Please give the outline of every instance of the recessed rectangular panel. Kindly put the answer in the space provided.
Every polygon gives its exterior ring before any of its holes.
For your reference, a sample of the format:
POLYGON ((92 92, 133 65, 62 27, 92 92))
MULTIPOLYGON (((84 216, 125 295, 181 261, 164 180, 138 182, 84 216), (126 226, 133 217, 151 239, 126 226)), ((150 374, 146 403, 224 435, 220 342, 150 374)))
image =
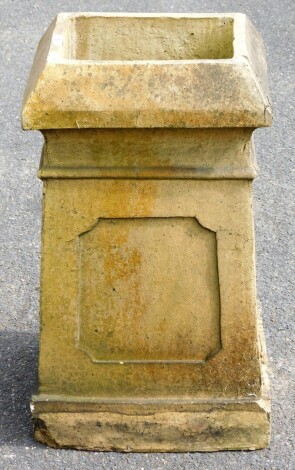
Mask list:
POLYGON ((79 277, 78 346, 86 352, 94 362, 107 361, 123 362, 154 361, 190 361, 203 362, 221 348, 220 328, 220 304, 217 257, 216 234, 200 225, 194 217, 178 217, 162 218, 151 218, 101 219, 89 230, 79 236, 79 277))

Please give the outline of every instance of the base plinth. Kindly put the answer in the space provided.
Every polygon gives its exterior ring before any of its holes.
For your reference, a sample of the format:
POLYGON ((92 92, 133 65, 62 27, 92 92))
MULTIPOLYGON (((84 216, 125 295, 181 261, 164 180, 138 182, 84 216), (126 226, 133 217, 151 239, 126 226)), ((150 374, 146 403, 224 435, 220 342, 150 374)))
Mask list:
POLYGON ((185 401, 110 401, 88 401, 84 399, 76 400, 41 395, 33 397, 32 408, 36 439, 41 443, 57 448, 73 448, 98 451, 147 452, 178 452, 236 450, 252 450, 268 447, 270 430, 268 400, 239 400, 185 401))

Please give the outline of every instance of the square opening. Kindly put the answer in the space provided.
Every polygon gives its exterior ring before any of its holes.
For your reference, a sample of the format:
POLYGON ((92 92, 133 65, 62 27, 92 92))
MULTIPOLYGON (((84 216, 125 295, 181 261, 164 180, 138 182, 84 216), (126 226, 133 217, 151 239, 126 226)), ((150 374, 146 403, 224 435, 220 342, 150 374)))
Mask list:
POLYGON ((75 38, 73 42, 72 59, 81 60, 128 61, 167 60, 227 59, 233 57, 233 18, 226 17, 222 18, 211 17, 205 18, 199 18, 147 17, 113 17, 93 16, 85 17, 81 16, 74 19, 75 38))

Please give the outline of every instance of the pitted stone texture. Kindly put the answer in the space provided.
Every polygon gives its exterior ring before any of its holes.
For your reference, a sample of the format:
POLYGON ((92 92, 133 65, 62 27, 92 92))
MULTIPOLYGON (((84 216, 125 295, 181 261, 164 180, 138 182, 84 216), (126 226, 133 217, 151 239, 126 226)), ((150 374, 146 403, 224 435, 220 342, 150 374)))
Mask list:
POLYGON ((40 43, 25 95, 23 111, 23 128, 28 129, 89 128, 205 127, 258 127, 270 125, 271 112, 267 82, 265 56, 261 38, 244 14, 181 15, 119 14, 71 14, 64 13, 57 16, 40 43), (136 41, 132 32, 141 39, 136 41))
POLYGON ((257 321, 251 181, 256 175, 255 155, 252 134, 254 127, 269 125, 271 117, 263 46, 257 33, 244 15, 169 15, 63 14, 58 16, 41 41, 28 85, 23 108, 23 127, 41 129, 45 139, 39 176, 44 180, 39 394, 32 400, 36 439, 49 445, 104 450, 147 451, 250 449, 267 446, 269 439, 269 406, 261 323, 257 321), (130 29, 138 40, 131 42, 130 29), (104 36, 105 24, 110 27, 104 36))

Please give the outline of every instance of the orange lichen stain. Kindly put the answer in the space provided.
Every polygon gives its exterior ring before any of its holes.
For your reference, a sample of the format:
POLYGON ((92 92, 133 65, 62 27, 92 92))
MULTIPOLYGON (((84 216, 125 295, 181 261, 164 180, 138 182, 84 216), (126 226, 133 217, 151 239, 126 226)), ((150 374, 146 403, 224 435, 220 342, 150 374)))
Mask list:
POLYGON ((101 264, 102 274, 99 280, 99 287, 95 294, 99 307, 97 312, 93 312, 93 323, 97 325, 98 334, 93 339, 96 344, 95 349, 97 349, 97 341, 99 341, 99 348, 105 352, 107 358, 111 359, 113 354, 117 356, 121 354, 128 355, 128 342, 126 342, 126 331, 129 331, 132 338, 133 348, 140 347, 136 338, 136 326, 140 321, 145 311, 141 295, 142 275, 141 277, 142 259, 140 249, 134 244, 128 223, 124 224, 124 219, 117 221, 113 219, 101 219, 94 230, 96 235, 91 244, 93 250, 99 244, 101 248, 102 257, 101 264), (106 293, 105 302, 101 300, 99 292, 106 293))
POLYGON ((126 207, 129 214, 138 217, 147 217, 151 215, 153 209, 157 194, 157 185, 153 182, 146 181, 142 181, 139 183, 136 181, 130 184, 129 191, 129 196, 126 207))

